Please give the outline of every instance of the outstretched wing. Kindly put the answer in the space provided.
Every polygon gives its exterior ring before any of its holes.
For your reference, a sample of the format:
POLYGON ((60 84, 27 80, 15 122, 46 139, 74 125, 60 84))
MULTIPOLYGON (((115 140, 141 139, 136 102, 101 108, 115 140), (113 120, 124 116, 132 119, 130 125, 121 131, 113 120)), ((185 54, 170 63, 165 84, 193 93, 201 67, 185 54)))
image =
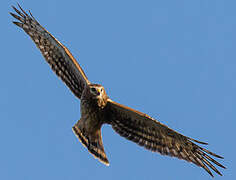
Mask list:
POLYGON ((45 29, 40 25, 32 15, 29 10, 30 15, 28 15, 18 4, 19 10, 12 6, 18 15, 11 13, 10 14, 20 22, 12 22, 16 25, 20 27, 29 35, 36 45, 40 50, 42 54, 53 70, 71 90, 78 98, 81 98, 82 91, 86 85, 90 83, 82 69, 70 52, 70 51, 55 38, 45 29))
POLYGON ((222 157, 211 152, 193 143, 193 141, 202 144, 208 144, 190 138, 182 135, 164 125, 145 114, 137 111, 130 108, 117 103, 109 99, 107 106, 107 112, 106 110, 108 121, 109 119, 114 130, 122 136, 136 143, 141 146, 143 146, 147 149, 152 151, 161 153, 163 155, 167 155, 179 158, 193 163, 203 168, 212 176, 213 175, 207 166, 208 166, 220 175, 222 175, 212 164, 212 162, 221 167, 226 168, 208 155, 214 156, 218 158, 222 158, 222 157))

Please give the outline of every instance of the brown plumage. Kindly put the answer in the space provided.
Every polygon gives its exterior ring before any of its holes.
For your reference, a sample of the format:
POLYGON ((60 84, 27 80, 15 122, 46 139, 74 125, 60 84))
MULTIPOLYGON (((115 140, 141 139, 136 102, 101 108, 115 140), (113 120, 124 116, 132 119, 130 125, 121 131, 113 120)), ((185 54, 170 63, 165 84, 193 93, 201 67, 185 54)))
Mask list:
POLYGON ((195 164, 200 167, 204 168, 213 177, 209 167, 221 176, 222 174, 215 168, 214 164, 225 169, 225 167, 208 155, 210 155, 221 159, 222 157, 203 148, 195 143, 207 144, 185 136, 171 129, 147 115, 112 101, 107 95, 103 86, 90 83, 82 69, 67 48, 63 45, 36 21, 32 14, 28 15, 18 4, 20 11, 13 6, 13 8, 18 15, 11 13, 10 14, 19 21, 14 23, 25 31, 31 38, 40 50, 42 54, 53 70, 79 99, 81 99, 81 119, 71 128, 80 141, 94 157, 99 159, 104 164, 109 165, 109 162, 104 150, 101 133, 101 128, 103 124, 110 124, 115 131, 122 136, 154 152, 158 152, 163 155, 167 155, 179 158, 195 164))

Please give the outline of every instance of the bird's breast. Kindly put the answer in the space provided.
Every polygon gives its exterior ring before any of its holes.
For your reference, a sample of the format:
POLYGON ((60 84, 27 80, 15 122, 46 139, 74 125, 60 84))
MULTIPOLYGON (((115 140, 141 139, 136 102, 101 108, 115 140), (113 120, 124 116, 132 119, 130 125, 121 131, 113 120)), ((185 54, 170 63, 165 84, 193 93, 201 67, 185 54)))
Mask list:
POLYGON ((82 100, 81 103, 81 118, 85 120, 86 121, 88 122, 86 123, 99 124, 103 124, 104 120, 105 120, 104 117, 104 110, 94 103, 88 102, 86 100, 82 100))

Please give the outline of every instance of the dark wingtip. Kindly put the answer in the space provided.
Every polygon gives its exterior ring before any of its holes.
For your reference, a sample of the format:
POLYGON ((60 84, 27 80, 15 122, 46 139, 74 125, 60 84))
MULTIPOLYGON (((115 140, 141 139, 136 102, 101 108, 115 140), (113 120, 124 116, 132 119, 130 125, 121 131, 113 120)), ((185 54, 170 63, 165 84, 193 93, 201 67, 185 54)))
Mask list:
POLYGON ((14 21, 13 22, 14 24, 20 27, 22 27, 22 23, 14 21))
POLYGON ((22 8, 18 2, 17 5, 22 11, 22 8))
POLYGON ((17 12, 18 11, 16 7, 12 5, 11 7, 17 12))
POLYGON ((18 6, 23 13, 27 16, 28 16, 28 15, 19 4, 18 2, 17 4, 18 6))
POLYGON ((209 151, 208 152, 208 153, 218 158, 223 159, 225 158, 221 156, 216 154, 209 151))
POLYGON ((17 19, 17 20, 22 21, 20 17, 15 14, 11 12, 9 12, 11 16, 12 16, 17 19))
POLYGON ((30 10, 29 9, 29 13, 32 18, 34 18, 30 10))
POLYGON ((13 5, 10 6, 14 9, 15 9, 17 8, 13 5))
POLYGON ((210 175, 213 179, 214 177, 214 176, 211 171, 207 171, 210 175))
POLYGON ((219 166, 222 168, 227 169, 227 167, 226 167, 221 164, 219 166))
POLYGON ((216 157, 219 158, 223 159, 225 158, 219 155, 215 154, 216 157))
POLYGON ((11 12, 9 12, 10 15, 14 17, 15 14, 11 12))
POLYGON ((208 143, 204 142, 191 138, 187 137, 188 139, 197 143, 205 145, 208 145, 208 143))
POLYGON ((18 9, 14 6, 13 5, 11 6, 17 13, 18 9))
POLYGON ((206 149, 199 146, 198 147, 198 148, 207 153, 215 157, 222 159, 225 159, 223 157, 212 152, 206 149))

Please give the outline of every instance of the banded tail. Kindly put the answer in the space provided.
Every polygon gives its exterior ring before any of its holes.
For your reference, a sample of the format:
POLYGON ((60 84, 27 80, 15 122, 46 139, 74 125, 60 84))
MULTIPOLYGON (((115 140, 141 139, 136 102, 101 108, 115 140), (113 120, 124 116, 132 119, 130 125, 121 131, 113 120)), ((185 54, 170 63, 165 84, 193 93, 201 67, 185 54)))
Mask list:
POLYGON ((109 166, 109 162, 105 153, 102 141, 101 130, 101 128, 96 129, 94 132, 95 133, 90 133, 86 132, 85 128, 82 128, 82 124, 79 123, 79 120, 72 128, 72 129, 74 133, 77 137, 84 147, 86 147, 91 154, 101 162, 108 166, 109 166))

